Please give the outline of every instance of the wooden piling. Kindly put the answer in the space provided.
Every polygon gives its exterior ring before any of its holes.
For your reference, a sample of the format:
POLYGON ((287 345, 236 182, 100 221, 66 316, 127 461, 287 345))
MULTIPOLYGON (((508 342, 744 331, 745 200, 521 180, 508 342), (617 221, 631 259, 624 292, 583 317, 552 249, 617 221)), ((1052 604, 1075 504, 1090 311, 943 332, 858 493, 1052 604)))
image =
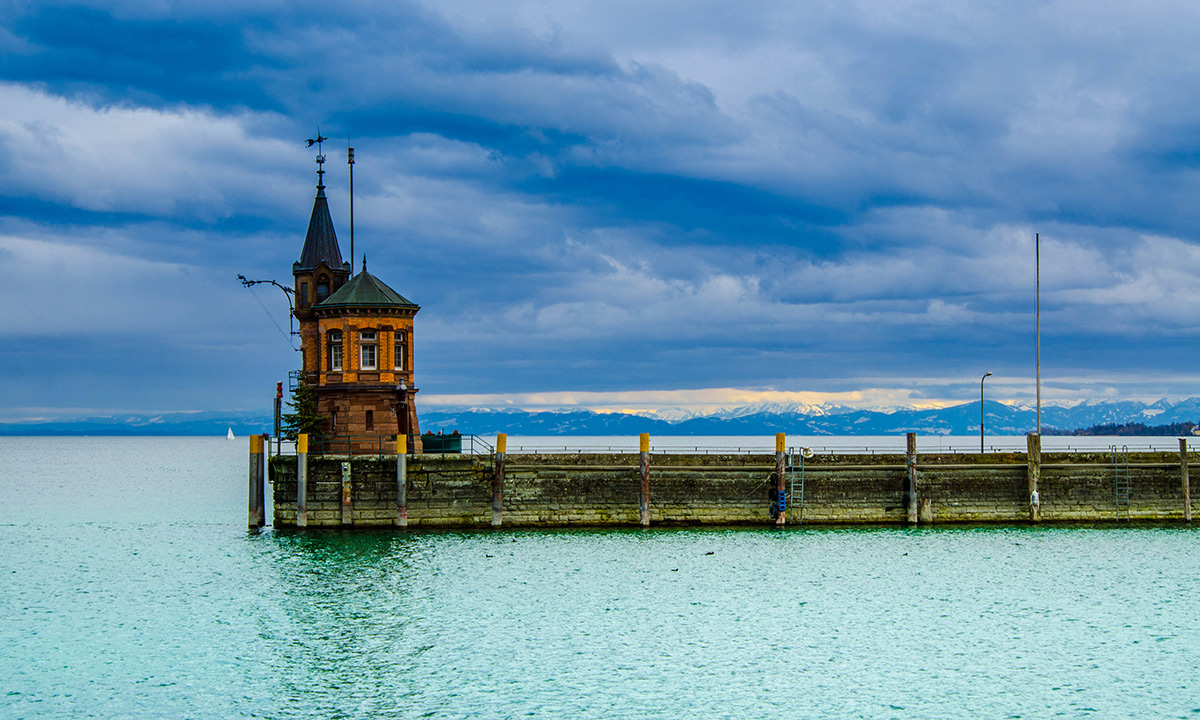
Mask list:
POLYGON ((1183 494, 1184 518, 1185 522, 1191 522, 1192 516, 1190 493, 1190 485, 1188 465, 1187 438, 1179 438, 1181 477, 1182 490, 1183 494))
POLYGON ((258 473, 259 480, 256 494, 257 498, 258 516, 258 526, 262 527, 266 525, 266 516, 265 489, 267 477, 267 461, 269 457, 270 451, 269 435, 263 434, 261 437, 263 442, 264 450, 258 473))
POLYGON ((341 463, 341 525, 351 525, 353 521, 352 492, 352 483, 351 464, 348 460, 341 463))
POLYGON ((649 461, 649 433, 641 433, 640 438, 640 463, 641 481, 640 502, 639 506, 640 512, 640 525, 647 528, 650 524, 649 491, 650 468, 649 461))
POLYGON ((493 499, 491 525, 499 528, 502 524, 503 492, 505 464, 507 433, 498 433, 497 438, 493 476, 492 481, 493 499))
POLYGON ((297 514, 296 523, 297 527, 307 527, 307 497, 308 463, 308 434, 300 434, 297 439, 297 514))
POLYGON ((1040 495, 1039 490, 1041 459, 1041 449, 1040 434, 1030 432, 1027 436, 1027 473, 1029 494, 1030 522, 1037 523, 1041 521, 1040 495))
POLYGON ((249 439, 248 504, 248 528, 260 528, 265 524, 264 455, 262 435, 251 435, 249 439))
POLYGON ((397 502, 395 526, 400 527, 408 527, 407 499, 407 434, 401 434, 396 436, 396 470, 397 502))
POLYGON ((775 473, 777 478, 776 493, 778 512, 776 519, 776 526, 782 526, 786 524, 787 508, 785 477, 785 459, 786 437, 785 433, 776 433, 776 442, 775 473))
POLYGON ((906 477, 905 481, 908 499, 907 506, 907 523, 912 524, 918 523, 918 506, 917 471, 916 467, 917 453, 916 434, 911 432, 906 434, 906 477))

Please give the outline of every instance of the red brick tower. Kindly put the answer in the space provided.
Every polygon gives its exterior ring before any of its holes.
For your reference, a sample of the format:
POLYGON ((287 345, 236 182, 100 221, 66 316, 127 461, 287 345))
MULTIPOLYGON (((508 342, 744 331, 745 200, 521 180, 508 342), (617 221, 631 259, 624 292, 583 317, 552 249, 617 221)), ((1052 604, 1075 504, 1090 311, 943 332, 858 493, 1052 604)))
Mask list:
MULTIPOLYGON (((413 320, 419 308, 366 271, 365 256, 361 272, 350 278, 351 264, 343 261, 329 211, 323 183, 323 155, 318 155, 318 185, 311 218, 299 261, 292 266, 295 283, 295 311, 302 343, 302 372, 306 381, 316 389, 319 413, 328 418, 327 433, 332 436, 393 436, 397 434, 420 434, 414 399, 413 350, 413 320)), ((378 445, 367 437, 355 437, 355 445, 365 447, 378 445)))

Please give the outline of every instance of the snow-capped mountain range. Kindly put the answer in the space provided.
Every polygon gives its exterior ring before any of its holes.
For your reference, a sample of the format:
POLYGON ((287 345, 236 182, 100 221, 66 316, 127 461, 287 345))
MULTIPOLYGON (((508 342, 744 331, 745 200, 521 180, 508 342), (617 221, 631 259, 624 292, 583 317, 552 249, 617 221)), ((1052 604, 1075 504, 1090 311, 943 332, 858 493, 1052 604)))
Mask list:
MULTIPOLYGON (((548 411, 478 408, 421 409, 421 430, 486 435, 502 432, 520 435, 625 435, 646 432, 662 435, 703 436, 768 434, 778 432, 801 435, 884 435, 907 432, 936 435, 965 435, 979 432, 980 407, 978 401, 954 406, 932 409, 862 409, 834 405, 778 404, 747 405, 697 413, 675 408, 645 414, 601 413, 579 409, 548 411)), ((240 412, 131 415, 0 422, 0 435, 201 435, 224 436, 231 427, 237 436, 273 431, 273 420, 269 415, 240 412)), ((1042 406, 1043 429, 1071 430, 1105 424, 1143 423, 1150 426, 1200 421, 1200 397, 1178 401, 1092 401, 1042 406)), ((988 434, 1017 435, 1032 431, 1036 423, 1035 408, 988 401, 984 407, 988 434)))
MULTIPOLYGON (((944 435, 970 434, 979 432, 980 404, 973 402, 944 408, 872 410, 833 405, 781 404, 749 405, 711 411, 701 414, 678 410, 642 414, 598 413, 586 410, 532 411, 480 409, 442 409, 422 411, 422 429, 492 434, 498 432, 528 435, 615 435, 644 432, 672 435, 744 435, 780 432, 808 435, 882 435, 905 432, 944 435)), ((1091 401, 1042 407, 1042 428, 1069 430, 1105 424, 1141 423, 1155 425, 1200 421, 1200 397, 1175 402, 1091 401)), ((989 433, 1015 435, 1032 431, 1036 425, 1036 409, 1029 406, 1014 406, 988 400, 983 409, 989 433)))

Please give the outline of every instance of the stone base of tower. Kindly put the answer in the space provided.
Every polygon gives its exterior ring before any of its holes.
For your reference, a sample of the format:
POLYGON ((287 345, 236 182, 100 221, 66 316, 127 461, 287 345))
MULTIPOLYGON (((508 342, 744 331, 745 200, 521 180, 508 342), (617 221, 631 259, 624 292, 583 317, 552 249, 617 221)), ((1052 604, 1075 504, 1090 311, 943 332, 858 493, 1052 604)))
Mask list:
POLYGON ((331 451, 336 452, 339 447, 348 447, 350 452, 394 452, 395 435, 404 434, 411 436, 408 443, 411 452, 421 453, 419 424, 414 399, 415 389, 398 390, 393 384, 367 385, 356 384, 352 387, 329 385, 317 388, 318 412, 330 419, 326 430, 331 438, 331 451))

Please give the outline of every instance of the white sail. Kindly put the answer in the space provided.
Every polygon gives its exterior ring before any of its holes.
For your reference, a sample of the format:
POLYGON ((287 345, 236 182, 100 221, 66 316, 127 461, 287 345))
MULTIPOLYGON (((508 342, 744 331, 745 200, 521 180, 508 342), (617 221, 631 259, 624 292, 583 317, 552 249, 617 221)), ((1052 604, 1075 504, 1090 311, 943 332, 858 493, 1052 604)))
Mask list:
POLYGON ((234 440, 235 438, 233 431, 231 427, 229 427, 227 435, 227 439, 230 440, 234 440))

